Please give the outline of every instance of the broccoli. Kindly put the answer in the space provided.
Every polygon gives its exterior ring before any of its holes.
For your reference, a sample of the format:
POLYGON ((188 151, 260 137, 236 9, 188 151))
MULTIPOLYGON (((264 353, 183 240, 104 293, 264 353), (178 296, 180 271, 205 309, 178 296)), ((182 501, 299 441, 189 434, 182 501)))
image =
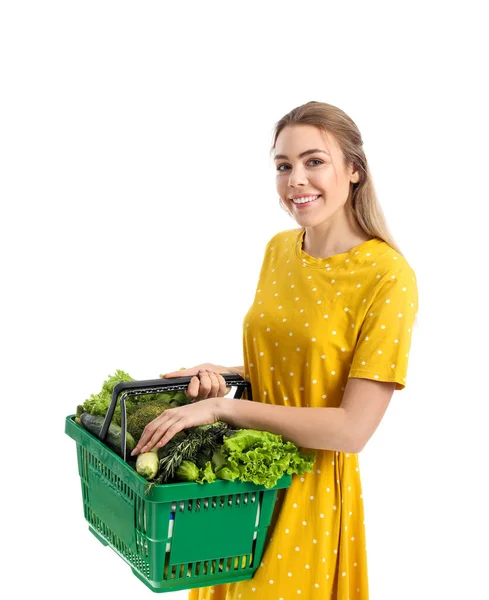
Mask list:
MULTIPOLYGON (((121 370, 116 370, 114 374, 108 376, 107 380, 103 383, 101 391, 97 394, 92 394, 77 410, 77 418, 83 411, 91 414, 105 416, 110 405, 113 391, 116 385, 121 382, 134 381, 134 379, 127 373, 121 370)), ((129 392, 126 402, 126 412, 127 416, 131 415, 140 405, 154 402, 155 401, 165 401, 167 404, 166 408, 179 406, 191 402, 183 390, 166 392, 139 394, 132 394, 129 392)), ((117 403, 113 417, 112 422, 120 426, 121 424, 121 410, 120 403, 117 403)))
POLYGON ((137 442, 139 440, 147 424, 163 413, 166 409, 170 408, 170 404, 164 400, 154 400, 142 403, 127 417, 127 430, 134 438, 137 442))

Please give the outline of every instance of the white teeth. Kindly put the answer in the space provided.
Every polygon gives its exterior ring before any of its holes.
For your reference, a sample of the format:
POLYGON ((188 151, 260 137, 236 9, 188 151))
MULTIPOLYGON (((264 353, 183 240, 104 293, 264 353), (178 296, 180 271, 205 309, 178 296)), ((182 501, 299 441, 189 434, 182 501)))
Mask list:
POLYGON ((310 197, 306 197, 295 199, 292 201, 296 204, 301 204, 305 203, 310 202, 318 198, 320 196, 308 196, 310 197))

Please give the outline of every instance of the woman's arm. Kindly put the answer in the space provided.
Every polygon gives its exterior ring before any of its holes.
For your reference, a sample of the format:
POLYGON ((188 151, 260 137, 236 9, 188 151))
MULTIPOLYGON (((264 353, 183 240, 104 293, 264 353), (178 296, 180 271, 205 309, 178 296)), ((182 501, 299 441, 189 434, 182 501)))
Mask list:
POLYGON ((228 423, 237 428, 257 429, 283 435, 284 438, 303 448, 334 450, 353 453, 359 453, 364 447, 377 428, 386 410, 395 388, 395 383, 383 382, 357 378, 349 378, 340 407, 312 408, 277 406, 257 402, 237 401, 227 398, 216 398, 218 419, 228 423))
POLYGON ((229 372, 234 372, 239 374, 243 379, 245 378, 244 371, 244 366, 237 366, 233 367, 226 367, 231 371, 229 372))
POLYGON ((235 427, 263 430, 282 435, 286 439, 303 448, 334 450, 353 453, 357 453, 361 451, 379 424, 391 398, 396 384, 357 378, 350 378, 346 386, 341 406, 337 408, 309 408, 278 406, 249 401, 240 401, 225 397, 210 397, 194 403, 168 409, 146 426, 136 448, 131 452, 133 456, 156 447, 162 447, 172 439, 178 432, 192 427, 224 421, 235 427))

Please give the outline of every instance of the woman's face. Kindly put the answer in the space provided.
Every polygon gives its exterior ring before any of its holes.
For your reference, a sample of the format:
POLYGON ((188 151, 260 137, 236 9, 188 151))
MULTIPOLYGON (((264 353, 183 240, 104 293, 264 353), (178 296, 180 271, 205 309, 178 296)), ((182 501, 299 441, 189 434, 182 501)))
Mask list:
POLYGON ((289 125, 282 130, 277 139, 275 147, 276 185, 279 196, 298 224, 305 227, 313 227, 328 220, 344 207, 349 195, 351 183, 359 181, 359 175, 345 166, 343 157, 335 138, 330 134, 310 125, 289 125), (303 201, 300 204, 294 201, 299 198, 303 201))

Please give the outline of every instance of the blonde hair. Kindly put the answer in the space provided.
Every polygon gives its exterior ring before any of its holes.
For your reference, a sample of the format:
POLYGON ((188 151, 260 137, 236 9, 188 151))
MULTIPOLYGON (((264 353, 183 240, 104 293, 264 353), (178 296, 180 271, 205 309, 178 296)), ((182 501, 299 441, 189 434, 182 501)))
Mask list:
MULTIPOLYGON (((353 163, 354 169, 358 170, 360 178, 358 183, 353 183, 350 187, 350 193, 347 202, 360 227, 369 235, 383 240, 402 255, 400 250, 389 231, 375 191, 372 178, 363 148, 363 141, 359 130, 353 120, 340 109, 329 104, 312 101, 292 110, 278 121, 275 125, 271 153, 275 150, 276 142, 279 135, 284 128, 289 125, 312 125, 334 136, 340 148, 346 164, 353 163)), ((280 205, 290 214, 280 198, 280 205)))

